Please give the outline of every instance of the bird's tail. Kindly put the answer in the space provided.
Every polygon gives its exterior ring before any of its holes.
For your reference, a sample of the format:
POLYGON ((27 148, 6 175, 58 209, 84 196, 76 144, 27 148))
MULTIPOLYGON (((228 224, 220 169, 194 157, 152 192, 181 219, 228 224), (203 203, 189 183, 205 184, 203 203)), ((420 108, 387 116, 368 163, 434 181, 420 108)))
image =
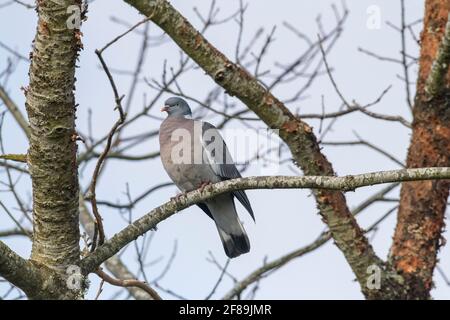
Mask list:
POLYGON ((237 234, 229 234, 224 231, 217 226, 219 233, 226 255, 230 258, 234 258, 242 254, 244 254, 250 251, 250 243, 247 235, 245 231, 239 221, 238 222, 241 228, 241 232, 237 234))
POLYGON ((232 194, 222 194, 211 199, 206 202, 213 219, 215 221, 225 252, 229 258, 233 258, 250 251, 250 245, 248 237, 241 223, 237 214, 232 194))

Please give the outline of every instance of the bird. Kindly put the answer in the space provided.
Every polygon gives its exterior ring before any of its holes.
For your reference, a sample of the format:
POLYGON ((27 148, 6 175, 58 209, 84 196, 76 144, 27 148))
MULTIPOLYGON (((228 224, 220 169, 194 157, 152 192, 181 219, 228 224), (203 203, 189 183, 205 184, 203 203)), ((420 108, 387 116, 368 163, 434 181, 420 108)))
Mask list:
MULTIPOLYGON (((167 116, 160 125, 159 137, 161 161, 165 170, 171 179, 182 192, 179 196, 185 193, 199 188, 203 189, 209 184, 241 177, 241 175, 232 159, 228 149, 218 129, 208 122, 192 119, 192 112, 187 102, 179 97, 171 97, 164 102, 161 112, 167 112, 167 116)), ((250 251, 250 242, 245 230, 238 216, 234 200, 236 197, 255 222, 254 214, 249 200, 244 190, 239 190, 221 194, 197 204, 215 223, 226 255, 230 258, 235 258, 250 251)))

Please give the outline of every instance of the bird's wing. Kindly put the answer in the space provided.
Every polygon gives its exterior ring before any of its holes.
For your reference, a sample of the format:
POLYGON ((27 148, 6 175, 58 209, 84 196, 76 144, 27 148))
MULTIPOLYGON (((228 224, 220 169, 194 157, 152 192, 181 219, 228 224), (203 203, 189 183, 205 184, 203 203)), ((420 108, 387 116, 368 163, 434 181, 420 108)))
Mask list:
MULTIPOLYGON (((223 180, 241 178, 241 174, 236 167, 227 147, 218 130, 212 125, 206 122, 202 122, 202 132, 201 141, 203 149, 209 163, 215 174, 223 180)), ((255 220, 253 211, 248 198, 244 190, 232 191, 232 194, 237 198, 250 214, 253 220, 255 220)))

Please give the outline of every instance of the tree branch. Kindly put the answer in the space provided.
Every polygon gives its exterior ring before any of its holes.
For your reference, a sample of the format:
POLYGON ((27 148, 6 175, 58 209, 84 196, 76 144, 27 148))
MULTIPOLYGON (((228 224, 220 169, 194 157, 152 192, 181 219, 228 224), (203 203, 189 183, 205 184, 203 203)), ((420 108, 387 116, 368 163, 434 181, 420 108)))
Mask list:
POLYGON ((103 244, 105 237, 102 218, 98 210, 96 195, 96 186, 98 177, 103 164, 111 148, 112 142, 114 135, 120 126, 124 123, 126 115, 123 110, 121 102, 123 97, 119 96, 116 85, 107 65, 102 56, 102 52, 108 47, 109 44, 102 49, 95 51, 108 78, 114 94, 116 106, 115 109, 117 109, 119 113, 119 119, 115 123, 109 132, 105 148, 99 157, 94 170, 89 189, 89 199, 91 202, 93 212, 96 219, 96 231, 94 234, 91 251, 95 250, 97 243, 97 230, 98 232, 98 244, 103 244))
POLYGON ((24 259, 18 255, 2 242, 0 240, 0 275, 8 281, 19 288, 24 291, 27 296, 36 299, 73 299, 72 291, 65 290, 66 286, 63 279, 52 270, 48 269, 43 266, 36 265, 31 262, 24 259))
MULTIPOLYGON (((322 246, 331 239, 331 234, 327 231, 321 234, 316 240, 309 244, 293 251, 281 257, 263 265, 263 266, 255 270, 242 280, 236 283, 232 289, 221 299, 225 300, 230 300, 239 295, 249 286, 253 283, 260 281, 263 278, 282 267, 291 261, 307 254, 322 246)), ((367 229, 366 233, 371 231, 375 228, 389 215, 398 208, 394 207, 385 214, 367 229)))
POLYGON ((26 135, 28 138, 30 135, 30 129, 27 121, 21 112, 18 107, 11 99, 2 86, 0 86, 0 98, 4 103, 7 108, 13 116, 16 121, 19 125, 20 127, 26 135))
POLYGON ((27 155, 25 154, 2 154, 4 155, 0 155, 0 159, 3 159, 18 162, 26 163, 27 161, 27 155))
POLYGON ((286 176, 265 176, 234 179, 221 182, 206 187, 202 190, 198 189, 190 192, 178 199, 174 199, 154 209, 125 228, 83 259, 81 265, 83 271, 87 274, 96 270, 100 264, 118 252, 126 245, 151 229, 155 228, 157 224, 183 209, 223 193, 244 189, 270 189, 309 188, 335 190, 352 191, 360 187, 392 182, 413 181, 435 179, 450 179, 450 168, 428 168, 385 171, 340 177, 318 176, 306 176, 302 177, 286 176))
POLYGON ((21 236, 32 237, 32 232, 31 230, 16 228, 13 229, 5 230, 0 231, 0 238, 4 237, 17 236, 21 236))
POLYGON ((230 300, 239 295, 251 284, 258 281, 268 274, 268 273, 280 268, 292 260, 299 257, 304 255, 320 247, 326 243, 331 239, 331 235, 327 232, 324 232, 319 238, 308 245, 295 250, 283 256, 268 263, 266 263, 261 267, 255 270, 244 278, 235 284, 231 290, 224 295, 223 300, 230 300))
POLYGON ((112 285, 117 286, 128 288, 129 287, 137 287, 143 290, 149 294, 154 300, 162 300, 158 293, 156 291, 146 284, 140 281, 133 279, 128 279, 124 280, 120 279, 115 279, 106 273, 99 269, 96 272, 97 275, 106 282, 112 285))

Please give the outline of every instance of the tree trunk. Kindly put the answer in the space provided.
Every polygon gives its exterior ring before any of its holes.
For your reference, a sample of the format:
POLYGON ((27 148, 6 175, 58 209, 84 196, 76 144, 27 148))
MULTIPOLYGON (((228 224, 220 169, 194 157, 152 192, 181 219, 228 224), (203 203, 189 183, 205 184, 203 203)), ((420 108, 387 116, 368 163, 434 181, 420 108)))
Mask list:
POLYGON ((62 272, 70 265, 77 265, 80 259, 78 203, 78 180, 76 156, 77 148, 76 144, 74 87, 75 79, 75 64, 80 44, 80 33, 78 29, 70 28, 67 22, 70 15, 68 11, 69 6, 80 7, 80 0, 65 0, 63 1, 37 1, 38 23, 32 54, 32 60, 29 73, 31 85, 25 89, 26 97, 26 108, 30 125, 30 146, 28 152, 28 161, 33 190, 33 211, 34 223, 33 244, 31 258, 34 263, 62 272))
MULTIPOLYGON (((448 179, 438 181, 427 181, 407 182, 402 184, 400 204, 397 224, 390 256, 390 261, 398 272, 404 276, 407 284, 407 298, 420 299, 429 298, 432 284, 433 271, 436 265, 438 249, 444 243, 441 234, 443 229, 446 206, 450 184, 448 179)), ((428 0, 426 4, 424 25, 421 37, 421 43, 420 66, 414 110, 413 132, 407 158, 407 168, 450 166, 450 95, 448 70, 444 76, 443 87, 436 96, 430 97, 426 89, 427 81, 439 47, 442 41, 450 8, 450 0, 428 0)))

